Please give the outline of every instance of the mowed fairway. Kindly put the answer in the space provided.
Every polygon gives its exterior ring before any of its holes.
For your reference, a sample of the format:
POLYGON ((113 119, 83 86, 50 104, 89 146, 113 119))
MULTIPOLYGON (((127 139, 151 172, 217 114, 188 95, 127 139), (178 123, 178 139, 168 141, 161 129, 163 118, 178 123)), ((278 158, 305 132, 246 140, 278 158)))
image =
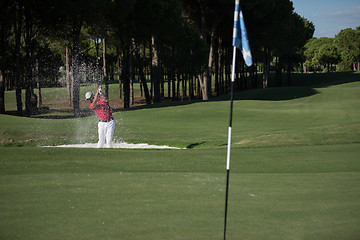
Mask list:
MULTIPOLYGON (((173 150, 85 149, 44 148, 38 146, 96 141, 96 117, 92 116, 79 119, 37 119, 0 115, 1 152, 0 161, 0 239, 147 239, 191 239, 214 240, 223 238, 226 169, 226 149, 230 102, 222 99, 207 102, 192 102, 186 105, 170 106, 165 104, 160 107, 115 113, 116 124, 115 139, 133 143, 165 144, 187 149, 173 150)), ((345 75, 352 80, 340 79, 343 75, 338 75, 338 84, 247 91, 236 95, 234 110, 227 239, 360 239, 360 74, 345 75)))

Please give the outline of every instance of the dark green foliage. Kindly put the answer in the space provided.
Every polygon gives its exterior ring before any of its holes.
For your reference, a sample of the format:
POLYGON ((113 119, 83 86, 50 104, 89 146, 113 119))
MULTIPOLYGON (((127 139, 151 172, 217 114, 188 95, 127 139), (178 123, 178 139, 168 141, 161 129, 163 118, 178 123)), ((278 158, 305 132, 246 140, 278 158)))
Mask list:
MULTIPOLYGON (((234 0, 193 1, 183 0, 120 0, 88 1, 32 0, 26 1, 2 1, 1 6, 0 66, 1 70, 0 95, 0 112, 5 112, 4 91, 16 89, 18 114, 22 114, 23 108, 21 89, 26 89, 25 108, 27 115, 33 115, 38 107, 34 100, 42 98, 35 89, 44 86, 68 85, 68 98, 74 109, 74 116, 80 117, 80 84, 98 82, 105 62, 106 77, 105 86, 108 82, 120 81, 122 91, 119 97, 124 99, 124 106, 129 107, 135 104, 130 98, 132 83, 141 79, 142 84, 150 84, 144 88, 147 105, 168 98, 173 100, 201 98, 208 99, 215 95, 219 96, 229 91, 231 56, 231 46, 234 0), (66 59, 65 53, 68 48, 69 69, 65 68, 66 59), (103 57, 103 39, 106 40, 106 58, 103 57), (65 76, 70 76, 69 82, 65 82, 65 76), (158 59, 154 62, 155 52, 158 59), (165 88, 167 82, 168 92, 165 88)), ((255 67, 246 68, 239 53, 236 70, 236 90, 244 90, 258 87, 258 71, 263 71, 263 87, 284 86, 282 72, 287 71, 287 83, 291 86, 290 73, 295 69, 299 70, 302 63, 311 71, 323 70, 327 64, 327 71, 339 64, 338 70, 359 69, 359 30, 346 29, 340 32, 335 39, 312 39, 306 43, 313 36, 315 25, 295 12, 291 0, 242 0, 241 4, 248 32, 255 67), (278 73, 274 82, 269 76, 273 69, 278 73), (333 46, 321 47, 327 43, 335 44, 333 46)))

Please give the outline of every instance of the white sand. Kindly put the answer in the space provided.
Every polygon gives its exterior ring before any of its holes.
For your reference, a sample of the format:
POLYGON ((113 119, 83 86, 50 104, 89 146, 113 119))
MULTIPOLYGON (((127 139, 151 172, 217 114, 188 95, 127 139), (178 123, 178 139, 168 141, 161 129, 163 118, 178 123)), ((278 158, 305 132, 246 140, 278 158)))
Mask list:
MULTIPOLYGON (((120 143, 113 143, 113 148, 118 148, 137 149, 180 149, 180 148, 165 146, 166 145, 161 146, 155 145, 150 145, 145 143, 137 144, 133 144, 122 142, 120 143)), ((72 144, 66 145, 48 146, 44 146, 47 147, 54 147, 73 148, 97 148, 97 143, 86 143, 82 144, 72 144)))

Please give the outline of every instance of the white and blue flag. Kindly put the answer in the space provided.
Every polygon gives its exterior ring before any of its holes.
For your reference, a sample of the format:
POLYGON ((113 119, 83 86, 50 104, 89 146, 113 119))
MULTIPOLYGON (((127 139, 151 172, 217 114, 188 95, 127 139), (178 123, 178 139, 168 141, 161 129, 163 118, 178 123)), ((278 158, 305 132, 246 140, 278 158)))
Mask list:
POLYGON ((232 45, 237 48, 240 49, 243 55, 244 60, 247 66, 251 66, 253 62, 248 39, 247 32, 241 8, 239 2, 239 0, 236 0, 235 5, 234 19, 233 36, 233 41, 232 45))

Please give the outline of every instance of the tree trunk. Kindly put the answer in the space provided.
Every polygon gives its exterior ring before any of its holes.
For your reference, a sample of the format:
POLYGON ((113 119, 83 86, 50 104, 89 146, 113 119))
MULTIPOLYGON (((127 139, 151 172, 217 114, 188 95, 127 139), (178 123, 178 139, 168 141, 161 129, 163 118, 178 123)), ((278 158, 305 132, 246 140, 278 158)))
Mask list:
POLYGON ((0 40, 0 64, 1 62, 0 69, 0 114, 6 113, 5 112, 5 70, 4 63, 5 45, 5 36, 4 29, 5 28, 1 27, 1 30, 0 35, 1 33, 0 40))
POLYGON ((197 96, 198 99, 202 98, 201 97, 201 87, 199 79, 197 80, 199 81, 195 81, 195 85, 196 89, 195 89, 197 96))
POLYGON ((129 76, 130 68, 130 43, 126 43, 124 47, 123 50, 124 48, 123 58, 124 58, 123 62, 122 77, 123 83, 124 109, 126 109, 130 108, 130 80, 129 76))
MULTIPOLYGON (((203 100, 208 100, 209 95, 208 97, 207 82, 208 82, 207 79, 208 73, 207 75, 208 68, 206 68, 205 72, 201 74, 198 75, 198 79, 201 90, 203 100)), ((206 26, 205 13, 205 9, 202 5, 200 10, 201 12, 200 20, 201 18, 200 25, 200 35, 201 39, 205 40, 207 39, 206 32, 206 26)), ((210 51, 209 54, 210 56, 210 51)))
POLYGON ((157 103, 161 102, 160 81, 160 70, 159 59, 157 50, 156 45, 156 40, 155 36, 152 36, 152 63, 151 78, 153 79, 154 87, 154 102, 157 103))
POLYGON ((96 37, 94 42, 95 46, 96 54, 96 63, 95 61, 96 66, 95 77, 95 81, 99 81, 100 77, 102 73, 101 73, 99 65, 100 65, 99 61, 100 57, 99 56, 99 52, 100 38, 98 38, 96 37))
POLYGON ((172 101, 176 101, 177 100, 176 95, 177 97, 176 90, 176 69, 174 65, 171 68, 171 77, 172 87, 171 85, 172 93, 172 101))
POLYGON ((33 38, 33 24, 32 20, 33 20, 30 13, 30 6, 26 4, 25 9, 25 64, 25 82, 26 80, 25 88, 26 92, 25 97, 25 115, 27 116, 31 116, 37 109, 37 101, 35 93, 34 95, 33 82, 33 38))
POLYGON ((106 45, 106 41, 105 38, 102 39, 103 43, 103 82, 104 80, 103 84, 105 84, 105 95, 107 99, 109 99, 109 95, 108 88, 109 88, 108 83, 107 66, 106 61, 106 53, 107 55, 106 51, 107 49, 106 45))
POLYGON ((241 70, 236 72, 236 67, 235 70, 235 91, 243 91, 247 90, 247 76, 245 66, 245 64, 243 60, 239 61, 237 61, 237 69, 241 70))
POLYGON ((74 66, 73 62, 74 58, 72 55, 72 62, 70 66, 70 71, 71 75, 70 80, 70 85, 72 89, 70 90, 72 90, 71 97, 71 107, 73 104, 73 98, 74 98, 72 94, 73 93, 74 83, 74 73, 73 64, 74 66))
POLYGON ((172 67, 170 66, 171 67, 167 68, 167 96, 170 100, 171 96, 171 81, 170 72, 172 67))
POLYGON ((250 68, 251 74, 251 87, 252 89, 256 89, 258 84, 257 81, 257 63, 256 61, 252 64, 254 64, 252 68, 250 68))
POLYGON ((129 69, 130 85, 130 106, 133 106, 134 104, 134 97, 133 82, 135 77, 135 73, 133 59, 133 52, 132 50, 134 49, 131 49, 129 61, 129 69))
POLYGON ((287 78, 288 86, 291 86, 291 80, 292 64, 292 57, 290 56, 288 56, 287 72, 287 78))
POLYGON ((79 50, 79 40, 81 28, 81 24, 82 20, 74 19, 72 32, 73 36, 73 81, 74 79, 73 86, 73 101, 74 117, 79 118, 80 116, 80 90, 81 76, 80 71, 79 50))
POLYGON ((39 67, 38 58, 36 61, 36 80, 38 92, 37 105, 39 109, 42 107, 42 99, 41 86, 40 82, 39 67))
MULTIPOLYGON (((210 45, 208 61, 208 65, 205 71, 202 75, 199 75, 199 82, 202 90, 203 100, 208 100, 212 95, 212 68, 216 36, 216 32, 219 24, 224 15, 224 11, 222 10, 221 12, 216 14, 214 21, 212 25, 210 36, 210 45)), ((201 25, 200 30, 201 28, 200 37, 203 39, 207 39, 206 32, 206 26, 205 11, 206 7, 205 4, 207 4, 206 1, 202 1, 201 14, 201 25)))
POLYGON ((220 84, 219 88, 220 94, 221 96, 225 91, 226 93, 225 89, 224 78, 224 49, 222 49, 219 55, 219 63, 218 61, 219 68, 219 86, 220 84))
POLYGON ((189 78, 189 85, 188 83, 189 87, 189 91, 188 98, 189 101, 193 99, 193 78, 191 75, 189 78))
POLYGON ((202 91, 203 100, 207 100, 211 97, 212 93, 212 65, 214 53, 215 38, 215 34, 217 26, 217 25, 214 24, 211 32, 210 47, 209 55, 208 60, 208 65, 204 73, 200 75, 199 74, 199 79, 202 91))
POLYGON ((139 67, 140 81, 143 87, 144 91, 145 98, 146 100, 146 104, 151 104, 151 99, 149 94, 149 90, 147 84, 145 75, 143 65, 143 63, 141 59, 138 47, 134 39, 133 40, 133 47, 135 51, 135 54, 138 66, 139 67))
POLYGON ((263 77, 263 88, 268 88, 269 75, 270 61, 270 50, 266 48, 265 47, 264 54, 264 60, 263 77))
POLYGON ((218 39, 217 44, 215 44, 214 58, 215 68, 215 86, 216 96, 220 96, 220 92, 219 75, 219 47, 220 39, 218 39))
POLYGON ((161 65, 160 63, 159 65, 160 66, 159 68, 160 86, 160 93, 161 99, 165 97, 164 92, 164 70, 162 66, 161 65))
POLYGON ((121 56, 118 50, 118 70, 119 86, 119 97, 121 101, 122 98, 122 69, 121 56))
POLYGON ((177 69, 175 77, 176 79, 176 99, 179 100, 180 96, 180 75, 177 69))
POLYGON ((181 94, 181 101, 184 101, 185 95, 185 74, 182 74, 181 83, 181 91, 182 89, 181 94))
POLYGON ((224 69, 224 78, 225 86, 226 90, 225 91, 226 93, 230 92, 231 86, 231 56, 230 52, 231 52, 229 48, 227 48, 226 55, 226 59, 225 64, 226 62, 224 69))
MULTIPOLYGON (((4 77, 5 75, 3 70, 1 70, 0 75, 0 112, 1 114, 5 113, 5 83, 4 85, 5 81, 5 77, 4 77)), ((0 61, 2 61, 2 54, 0 57, 0 61)))
POLYGON ((276 87, 281 87, 282 77, 282 59, 281 57, 277 57, 276 60, 276 87))
POLYGON ((71 86, 70 75, 69 58, 69 47, 67 43, 66 46, 66 63, 65 67, 66 71, 66 78, 67 94, 67 98, 69 105, 70 107, 72 102, 71 95, 71 86))
POLYGON ((15 47, 16 67, 15 71, 16 85, 16 90, 17 114, 22 116, 23 112, 22 91, 21 70, 21 54, 20 50, 21 45, 22 19, 22 8, 20 5, 19 8, 16 12, 15 10, 14 19, 15 39, 15 47))

